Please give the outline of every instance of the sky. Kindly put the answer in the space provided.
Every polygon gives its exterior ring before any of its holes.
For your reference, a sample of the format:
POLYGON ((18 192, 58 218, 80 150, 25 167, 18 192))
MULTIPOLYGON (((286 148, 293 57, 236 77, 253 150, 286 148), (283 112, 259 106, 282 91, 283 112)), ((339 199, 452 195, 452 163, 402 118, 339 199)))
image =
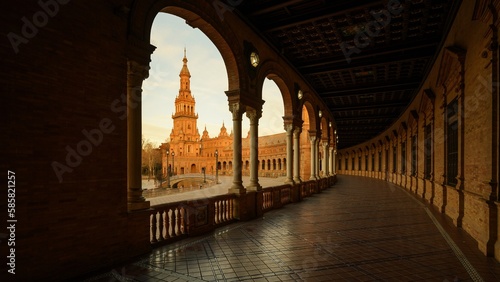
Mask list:
MULTIPOLYGON (((183 19, 173 15, 160 12, 155 19, 151 33, 151 44, 157 47, 151 57, 149 77, 143 82, 142 127, 143 137, 158 146, 169 138, 173 124, 171 116, 174 112, 175 99, 178 94, 180 81, 179 74, 183 64, 184 48, 187 52, 188 66, 191 76, 191 91, 196 101, 196 111, 198 115, 198 129, 201 136, 206 125, 210 138, 217 137, 223 122, 230 133, 232 129, 232 115, 229 111, 227 99, 225 92, 228 88, 227 72, 221 55, 213 43, 198 29, 194 29, 185 23, 183 19)), ((263 90, 263 100, 265 100, 262 117, 259 121, 259 136, 284 132, 283 119, 284 112, 283 101, 278 87, 273 81, 265 79, 263 90)), ((244 114, 242 125, 242 136, 246 137, 249 130, 249 120, 244 114)))

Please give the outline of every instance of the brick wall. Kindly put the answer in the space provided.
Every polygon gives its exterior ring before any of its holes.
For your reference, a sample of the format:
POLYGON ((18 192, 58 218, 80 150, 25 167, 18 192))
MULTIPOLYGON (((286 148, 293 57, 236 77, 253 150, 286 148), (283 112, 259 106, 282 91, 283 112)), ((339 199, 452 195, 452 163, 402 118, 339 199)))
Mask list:
MULTIPOLYGON (((1 150, 3 171, 12 169, 16 174, 16 219, 16 281, 50 278, 55 281, 114 264, 149 250, 148 240, 140 240, 141 236, 149 236, 148 226, 134 224, 139 217, 141 222, 148 220, 139 214, 127 214, 126 163, 126 122, 112 107, 113 102, 126 92, 126 65, 125 48, 126 20, 114 13, 112 1, 60 1, 50 7, 54 15, 49 17, 37 1, 22 1, 8 6, 2 16, 0 48, 2 55, 2 94, 1 113, 9 122, 1 124, 3 134, 1 150), (37 32, 31 31, 26 43, 19 44, 17 54, 6 36, 12 32, 23 36, 23 17, 33 23, 33 15, 39 15, 37 32), (51 165, 55 161, 73 171, 61 173, 59 178, 51 165), (88 138, 83 134, 83 130, 96 133, 92 146, 88 148, 88 138), (69 158, 67 149, 83 153, 69 158), (105 133, 99 128, 104 121, 105 133), (100 139, 97 129, 103 134, 100 139), (129 235, 134 235, 132 242, 129 235)), ((6 245, 1 242, 1 255, 0 280, 6 281, 6 245)), ((1 199, 6 199, 6 189, 2 189, 1 199)), ((3 217, 6 209, 2 200, 1 208, 3 217)))
MULTIPOLYGON (((489 228, 498 228, 497 202, 488 202, 493 193, 489 184, 491 177, 491 138, 492 116, 491 101, 492 97, 491 86, 491 52, 487 49, 491 40, 487 23, 477 20, 471 20, 474 7, 473 1, 463 3, 441 51, 419 93, 407 110, 393 126, 376 138, 358 146, 340 151, 342 166, 341 174, 359 174, 358 169, 351 171, 351 159, 354 152, 365 151, 366 146, 372 145, 383 151, 389 146, 389 181, 404 187, 450 217, 457 226, 462 228, 477 240, 479 249, 484 253, 500 259, 500 249, 498 237, 491 237, 498 232, 489 228), (464 119, 459 121, 459 160, 463 160, 463 169, 459 168, 459 178, 457 186, 449 186, 446 182, 446 139, 445 109, 448 103, 456 97, 464 108, 458 115, 464 119), (415 111, 419 116, 417 125, 418 143, 417 157, 418 161, 418 172, 416 177, 409 176, 411 148, 407 146, 407 174, 401 175, 401 149, 398 143, 398 165, 396 173, 392 175, 392 152, 395 139, 392 132, 400 127, 402 123, 408 123, 412 120, 411 111, 415 111), (424 148, 423 127, 429 123, 433 124, 433 151, 432 174, 430 179, 424 179, 424 148), (425 102, 425 91, 431 91, 435 97, 432 111, 425 102), (460 63, 460 51, 464 52, 464 61, 460 63), (349 166, 345 167, 344 158, 348 158, 349 166), (459 87, 463 79, 463 88, 459 87), (463 66, 464 74, 460 73, 463 66), (463 143, 460 138, 463 133, 463 143)), ((410 145, 411 139, 400 135, 410 145)), ((384 153, 382 163, 385 164, 387 157, 384 153)), ((384 165, 380 170, 383 175, 386 169, 384 165)))

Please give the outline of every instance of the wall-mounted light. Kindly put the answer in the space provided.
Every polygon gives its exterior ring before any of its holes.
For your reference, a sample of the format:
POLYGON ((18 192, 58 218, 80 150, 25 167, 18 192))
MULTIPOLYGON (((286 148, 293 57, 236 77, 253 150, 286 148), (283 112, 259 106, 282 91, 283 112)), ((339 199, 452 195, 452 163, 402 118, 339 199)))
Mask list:
POLYGON ((322 116, 322 112, 323 111, 319 110, 318 114, 321 119, 322 116))
POLYGON ((329 122, 329 126, 331 129, 332 125, 332 122, 329 122))
MULTIPOLYGON (((335 136, 337 133, 337 131, 335 129, 334 132, 335 136)), ((337 137, 338 139, 338 136, 337 137)))
POLYGON ((297 93, 298 98, 300 101, 303 97, 303 93, 302 90, 299 89, 297 93))
POLYGON ((255 52, 252 52, 250 55, 250 60, 251 64, 253 67, 257 67, 259 65, 260 61, 259 55, 255 52))

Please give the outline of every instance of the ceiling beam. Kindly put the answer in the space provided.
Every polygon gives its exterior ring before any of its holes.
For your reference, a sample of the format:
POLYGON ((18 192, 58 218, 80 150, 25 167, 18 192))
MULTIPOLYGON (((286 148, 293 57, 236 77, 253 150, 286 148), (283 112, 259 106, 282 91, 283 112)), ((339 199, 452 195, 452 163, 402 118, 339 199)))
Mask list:
POLYGON ((395 84, 388 84, 388 82, 385 82, 374 85, 367 85, 359 87, 352 88, 346 89, 341 89, 332 91, 318 92, 319 96, 323 98, 330 98, 348 96, 355 96, 371 94, 387 92, 399 91, 406 90, 414 90, 420 86, 420 80, 411 80, 406 82, 395 84))
POLYGON ((320 7, 313 12, 296 16, 287 17, 286 20, 279 21, 262 21, 258 28, 264 32, 271 32, 299 25, 313 22, 319 20, 338 16, 358 10, 363 10, 367 8, 372 8, 376 9, 376 6, 384 7, 383 4, 386 1, 354 0, 344 1, 339 4, 338 1, 323 1, 325 2, 324 6, 320 7))
POLYGON ((355 111, 364 110, 371 110, 371 109, 375 110, 383 108, 385 108, 406 107, 408 105, 409 101, 405 101, 407 102, 387 103, 372 104, 366 105, 348 106, 344 107, 340 106, 336 106, 333 108, 329 108, 329 109, 334 115, 335 117, 335 112, 355 111))
POLYGON ((400 115, 398 114, 394 114, 390 115, 369 115, 365 116, 345 117, 340 117, 334 116, 336 123, 340 121, 350 121, 361 120, 374 119, 378 119, 391 120, 396 118, 400 115))
POLYGON ((291 5, 297 4, 304 1, 305 0, 290 0, 283 3, 275 4, 274 3, 276 2, 270 2, 274 4, 264 8, 260 8, 250 13, 250 16, 256 16, 271 12, 284 8, 285 8, 291 5))
POLYGON ((339 139, 345 140, 349 138, 353 138, 354 139, 360 137, 362 138, 360 139, 366 139, 362 137, 362 136, 371 135, 369 136, 378 134, 382 131, 380 130, 365 130, 363 134, 361 135, 360 135, 358 131, 348 131, 350 130, 342 131, 338 130, 338 133, 339 139))
POLYGON ((321 74, 327 72, 347 70, 358 68, 368 68, 383 64, 420 60, 428 60, 435 54, 437 43, 432 43, 424 44, 420 43, 418 44, 413 44, 411 48, 410 46, 381 50, 366 50, 365 54, 361 55, 355 55, 351 57, 351 62, 348 62, 345 57, 339 57, 331 59, 332 60, 325 59, 321 62, 298 65, 298 69, 308 74, 321 74))

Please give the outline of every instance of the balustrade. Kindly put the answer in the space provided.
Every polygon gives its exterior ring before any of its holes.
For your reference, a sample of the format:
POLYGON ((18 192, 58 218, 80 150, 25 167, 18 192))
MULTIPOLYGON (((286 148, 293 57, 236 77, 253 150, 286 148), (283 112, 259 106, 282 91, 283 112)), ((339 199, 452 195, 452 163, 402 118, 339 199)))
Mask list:
POLYGON ((168 241, 174 238, 181 237, 185 236, 186 224, 187 226, 186 209, 182 204, 178 203, 171 203, 173 204, 161 205, 152 207, 150 219, 150 239, 152 244, 158 243, 164 241, 168 241))
MULTIPOLYGON (((202 234, 210 231, 220 226, 231 223, 237 220, 235 217, 235 207, 239 207, 241 198, 234 194, 225 194, 201 200, 185 201, 159 205, 151 207, 150 220, 150 241, 153 246, 172 242, 189 236, 202 234)), ((334 176, 331 179, 327 178, 302 182, 296 185, 286 184, 279 186, 266 188, 262 190, 262 211, 265 212, 285 205, 293 201, 297 201, 327 188, 335 182, 334 176), (298 199, 291 194, 300 195, 298 199)))

